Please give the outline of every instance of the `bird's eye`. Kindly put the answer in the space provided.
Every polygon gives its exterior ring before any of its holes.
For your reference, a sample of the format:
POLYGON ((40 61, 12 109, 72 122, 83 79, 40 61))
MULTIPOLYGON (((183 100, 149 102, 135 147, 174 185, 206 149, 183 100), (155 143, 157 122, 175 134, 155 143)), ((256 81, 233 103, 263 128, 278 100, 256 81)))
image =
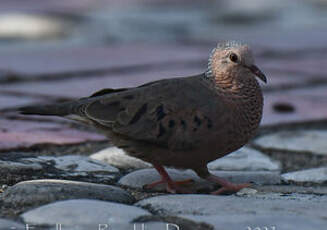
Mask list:
POLYGON ((238 61, 238 57, 235 53, 231 53, 229 57, 231 61, 237 63, 238 61))

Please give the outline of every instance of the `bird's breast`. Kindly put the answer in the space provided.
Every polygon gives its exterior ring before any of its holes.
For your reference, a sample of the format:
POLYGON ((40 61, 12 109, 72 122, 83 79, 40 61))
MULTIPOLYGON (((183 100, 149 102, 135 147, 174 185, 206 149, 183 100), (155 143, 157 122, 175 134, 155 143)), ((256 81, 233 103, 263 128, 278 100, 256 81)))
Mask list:
POLYGON ((216 132, 215 139, 210 140, 215 147, 216 154, 219 154, 219 156, 223 156, 228 154, 240 148, 246 144, 254 135, 260 123, 262 115, 263 104, 263 100, 262 96, 261 91, 258 93, 253 93, 246 97, 233 96, 229 97, 225 97, 225 107, 227 111, 223 116, 217 115, 217 119, 213 119, 222 121, 215 127, 216 132))

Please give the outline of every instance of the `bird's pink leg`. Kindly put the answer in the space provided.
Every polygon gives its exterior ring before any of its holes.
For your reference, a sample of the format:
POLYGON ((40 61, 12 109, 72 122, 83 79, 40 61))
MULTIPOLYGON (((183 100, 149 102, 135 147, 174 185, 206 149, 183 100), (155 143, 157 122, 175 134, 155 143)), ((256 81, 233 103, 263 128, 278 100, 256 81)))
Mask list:
POLYGON ((167 187, 166 188, 168 192, 173 193, 189 193, 192 192, 185 189, 186 188, 182 188, 179 186, 193 182, 193 181, 194 180, 190 179, 179 181, 174 181, 172 180, 167 172, 161 165, 153 164, 154 168, 157 170, 161 177, 161 180, 160 180, 144 186, 144 188, 149 189, 150 189, 160 184, 166 184, 167 187))
POLYGON ((217 195, 221 194, 232 193, 236 193, 240 190, 242 189, 250 186, 250 184, 234 184, 226 180, 212 174, 211 174, 204 179, 207 179, 209 181, 216 183, 222 186, 223 187, 214 192, 211 193, 217 195))

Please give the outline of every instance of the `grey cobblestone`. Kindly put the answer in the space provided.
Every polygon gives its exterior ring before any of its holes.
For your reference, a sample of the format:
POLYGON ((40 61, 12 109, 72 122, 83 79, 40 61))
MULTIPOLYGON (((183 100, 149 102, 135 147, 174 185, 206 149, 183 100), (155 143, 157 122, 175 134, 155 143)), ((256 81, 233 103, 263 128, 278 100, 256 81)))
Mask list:
POLYGON ((325 197, 310 195, 294 195, 284 196, 280 194, 258 194, 248 197, 226 196, 198 195, 164 195, 146 199, 139 202, 136 205, 140 207, 147 208, 153 212, 168 215, 198 215, 202 216, 231 215, 245 214, 258 215, 303 215, 317 217, 323 220, 326 218, 326 212, 324 212, 327 202, 327 198, 325 197))
POLYGON ((326 141, 327 135, 327 130, 293 130, 291 131, 283 131, 260 137, 255 140, 255 145, 256 144, 263 148, 278 149, 299 152, 308 152, 316 154, 326 155, 327 153, 326 148, 327 150, 327 145, 326 141))
POLYGON ((286 173, 281 175, 283 180, 287 182, 307 183, 326 184, 327 182, 327 167, 324 167, 320 168, 309 169, 293 172, 286 173))
POLYGON ((78 199, 95 199, 99 200, 130 204, 134 202, 134 198, 129 193, 118 187, 107 185, 74 181, 62 180, 54 180, 37 180, 20 182, 9 188, 2 194, 2 201, 5 206, 22 210, 34 208, 46 204, 61 200, 78 199))
POLYGON ((116 168, 111 166, 84 156, 73 156, 68 155, 59 157, 49 156, 29 157, 22 154, 15 154, 14 156, 8 157, 4 160, 0 160, 0 171, 2 176, 0 180, 3 183, 7 183, 18 182, 26 180, 41 179, 45 177, 48 178, 73 179, 78 179, 90 182, 102 183, 113 181, 119 176, 119 170, 116 168))
POLYGON ((208 164, 208 168, 212 170, 219 170, 240 171, 278 171, 280 168, 279 162, 274 161, 269 158, 258 151, 245 147, 224 157, 216 160, 208 164))
POLYGON ((116 147, 110 147, 108 148, 100 151, 91 155, 90 158, 105 162, 109 164, 118 168, 127 169, 137 169, 148 168, 152 165, 148 163, 136 158, 127 155, 123 150, 116 147))
POLYGON ((82 199, 80 200, 76 200, 60 201, 43 206, 26 212, 21 215, 22 219, 27 223, 35 225, 55 225, 60 222, 63 226, 76 227, 91 228, 98 227, 99 224, 110 224, 111 228, 125 229, 132 226, 131 222, 138 217, 152 215, 147 211, 137 207, 120 204, 109 202, 93 200, 86 200, 82 199))
POLYGON ((4 219, 0 218, 0 230, 6 230, 10 229, 17 230, 25 230, 25 225, 9 220, 4 219))

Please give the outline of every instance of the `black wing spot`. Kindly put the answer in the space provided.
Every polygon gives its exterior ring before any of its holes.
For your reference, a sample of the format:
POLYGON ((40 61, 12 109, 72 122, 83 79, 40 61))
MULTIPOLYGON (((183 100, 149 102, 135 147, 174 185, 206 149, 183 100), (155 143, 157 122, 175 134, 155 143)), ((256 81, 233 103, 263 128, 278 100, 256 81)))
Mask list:
POLYGON ((157 136, 157 138, 159 138, 165 134, 166 132, 166 130, 160 122, 159 128, 159 132, 157 136))
POLYGON ((186 130, 187 126, 185 121, 183 120, 181 120, 180 123, 183 129, 186 130))
POLYGON ((213 123, 211 119, 207 117, 206 116, 207 124, 207 128, 210 129, 213 127, 213 123))
POLYGON ((156 110, 157 121, 162 120, 166 115, 166 113, 164 111, 163 105, 161 105, 157 107, 156 110))
POLYGON ((202 124, 202 122, 198 116, 195 116, 194 119, 194 121, 198 127, 202 124))
POLYGON ((170 127, 168 128, 173 128, 175 125, 175 121, 174 120, 170 120, 168 126, 170 127))
POLYGON ((119 101, 116 101, 112 102, 106 105, 111 106, 119 106, 120 104, 120 102, 119 101))
POLYGON ((137 122, 142 116, 143 115, 146 113, 147 109, 147 104, 143 104, 143 106, 137 111, 132 119, 129 123, 129 124, 133 124, 137 122))
POLYGON ((133 95, 127 95, 122 98, 124 99, 130 100, 134 99, 134 96, 133 95))

